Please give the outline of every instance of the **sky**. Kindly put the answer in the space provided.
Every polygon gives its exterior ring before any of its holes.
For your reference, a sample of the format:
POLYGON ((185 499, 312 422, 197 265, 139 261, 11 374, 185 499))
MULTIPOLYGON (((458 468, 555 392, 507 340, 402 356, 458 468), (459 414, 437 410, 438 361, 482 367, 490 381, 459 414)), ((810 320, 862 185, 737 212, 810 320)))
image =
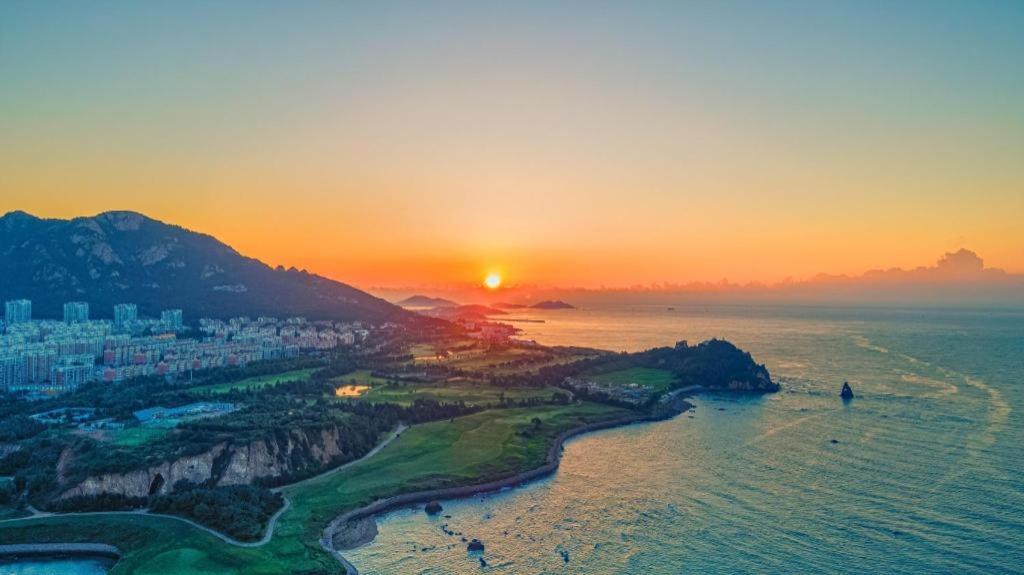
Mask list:
POLYGON ((1024 3, 1020 2, 529 2, 66 2, 6 0, 0 4, 0 212, 18 209, 46 217, 69 217, 125 208, 214 235, 245 254, 365 286, 449 285, 478 282, 495 271, 512 284, 592 287, 692 281, 776 282, 819 274, 859 274, 868 269, 925 265, 964 246, 983 256, 988 266, 1024 273, 1024 3))

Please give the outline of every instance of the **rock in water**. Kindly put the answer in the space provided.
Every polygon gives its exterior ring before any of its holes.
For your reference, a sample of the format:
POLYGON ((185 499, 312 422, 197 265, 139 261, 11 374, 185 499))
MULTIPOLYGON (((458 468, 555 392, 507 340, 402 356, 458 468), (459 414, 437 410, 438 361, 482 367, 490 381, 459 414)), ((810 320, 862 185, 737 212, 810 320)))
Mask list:
POLYGON ((483 552, 485 548, 483 543, 477 539, 473 538, 467 546, 467 550, 470 552, 483 552))
POLYGON ((848 382, 844 382, 842 390, 840 396, 844 399, 851 399, 855 396, 848 382))
POLYGON ((425 510, 428 515, 436 515, 440 514, 443 508, 437 501, 431 501, 425 506, 425 510))

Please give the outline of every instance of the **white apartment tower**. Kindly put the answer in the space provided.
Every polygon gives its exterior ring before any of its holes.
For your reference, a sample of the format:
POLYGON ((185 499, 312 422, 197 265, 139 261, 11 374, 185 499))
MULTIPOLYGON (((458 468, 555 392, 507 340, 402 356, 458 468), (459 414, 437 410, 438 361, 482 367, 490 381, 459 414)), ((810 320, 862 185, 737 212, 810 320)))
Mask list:
POLYGON ((5 302, 5 325, 9 325, 31 321, 32 309, 32 304, 30 300, 24 299, 12 300, 5 302))
POLYGON ((63 309, 64 322, 68 324, 88 322, 89 318, 89 304, 86 302, 77 301, 75 302, 68 302, 64 304, 63 309))
POLYGON ((126 303, 114 305, 114 323, 116 327, 124 327, 126 324, 137 321, 137 308, 136 304, 126 303))

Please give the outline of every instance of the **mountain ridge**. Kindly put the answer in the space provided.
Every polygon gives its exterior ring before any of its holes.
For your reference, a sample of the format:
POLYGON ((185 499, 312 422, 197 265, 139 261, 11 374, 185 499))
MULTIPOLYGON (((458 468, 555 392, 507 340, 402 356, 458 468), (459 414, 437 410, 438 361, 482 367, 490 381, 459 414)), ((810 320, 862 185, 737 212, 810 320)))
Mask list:
POLYGON ((315 319, 356 320, 375 323, 414 317, 410 312, 349 285, 302 270, 275 268, 245 255, 211 235, 161 221, 133 211, 117 210, 68 219, 42 218, 17 209, 0 216, 0 286, 0 299, 31 298, 35 317, 60 317, 62 303, 74 300, 89 301, 93 317, 110 317, 115 303, 138 303, 141 315, 157 316, 162 308, 182 308, 189 317, 231 317, 241 315, 307 316, 315 319))

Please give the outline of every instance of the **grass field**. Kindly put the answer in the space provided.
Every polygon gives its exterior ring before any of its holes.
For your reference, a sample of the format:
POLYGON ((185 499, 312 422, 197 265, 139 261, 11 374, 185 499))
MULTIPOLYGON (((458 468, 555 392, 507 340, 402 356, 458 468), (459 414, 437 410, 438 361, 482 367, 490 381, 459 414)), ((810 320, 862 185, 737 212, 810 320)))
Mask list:
POLYGON ((558 390, 554 388, 516 388, 504 389, 480 383, 466 382, 448 382, 436 384, 407 384, 396 386, 382 386, 374 387, 361 396, 368 401, 393 403, 410 406, 416 399, 429 399, 449 403, 461 401, 475 405, 499 404, 503 393, 507 399, 517 401, 524 399, 537 398, 548 400, 558 390))
POLYGON ((137 447, 167 434, 169 430, 165 428, 147 427, 138 426, 136 427, 131 427, 120 430, 109 430, 104 432, 105 440, 115 445, 126 447, 137 447))
POLYGON ((526 371, 534 371, 542 367, 584 359, 587 355, 559 354, 537 348, 509 346, 492 349, 479 342, 470 342, 474 347, 453 352, 448 357, 437 358, 434 346, 424 345, 413 346, 412 351, 417 363, 440 363, 449 367, 472 371, 486 371, 492 374, 517 373, 526 371), (506 366, 502 363, 525 361, 525 365, 506 366))
POLYGON ((268 375, 257 376, 233 382, 215 384, 191 388, 189 392, 193 394, 217 394, 226 393, 233 389, 248 389, 261 388, 287 382, 304 380, 309 378, 316 368, 303 369, 268 375))
POLYGON ((411 428, 374 457, 348 469, 283 490, 292 504, 279 520, 273 540, 265 546, 245 549, 224 544, 213 536, 175 520, 137 515, 102 515, 42 518, 0 525, 0 539, 6 543, 31 542, 102 542, 116 545, 126 553, 110 574, 272 574, 305 572, 341 573, 342 566, 320 548, 318 540, 326 524, 339 514, 372 501, 403 492, 478 483, 541 465, 554 435, 583 423, 606 420, 628 413, 616 407, 591 404, 488 411, 449 421, 429 423, 411 428), (542 426, 527 437, 516 432, 531 427, 533 417, 541 418, 542 426))
POLYGON ((345 375, 332 378, 331 382, 339 385, 367 385, 373 387, 383 386, 389 382, 386 378, 379 377, 372 375, 370 370, 358 370, 345 375))
POLYGON ((648 388, 657 393, 667 391, 675 385, 676 377, 670 372, 658 369, 640 367, 636 367, 593 376, 588 378, 600 383, 615 385, 628 385, 634 383, 648 388))

